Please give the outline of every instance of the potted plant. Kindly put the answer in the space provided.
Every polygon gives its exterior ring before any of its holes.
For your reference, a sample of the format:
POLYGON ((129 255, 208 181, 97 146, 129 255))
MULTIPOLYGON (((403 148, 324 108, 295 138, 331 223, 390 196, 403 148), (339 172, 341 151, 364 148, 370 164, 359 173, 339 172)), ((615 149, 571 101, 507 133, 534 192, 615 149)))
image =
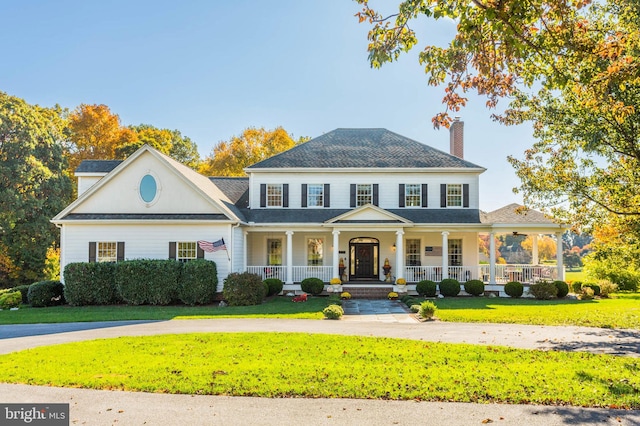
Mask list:
POLYGON ((389 300, 397 300, 398 296, 398 294, 399 293, 391 291, 393 292, 389 292, 387 296, 389 300))
POLYGON ((349 292, 342 292, 340 296, 342 300, 347 300, 351 299, 352 296, 351 295, 349 292))
POLYGON ((403 278, 398 278, 396 281, 396 285, 402 287, 404 287, 407 283, 405 279, 403 278))
POLYGON ((339 291, 340 291, 340 287, 342 283, 341 279, 337 277, 335 277, 330 280, 330 284, 332 288, 332 290, 336 292, 339 291))
POLYGON ((384 264, 382 268, 384 272, 385 277, 386 277, 385 281, 390 281, 390 272, 392 268, 389 262, 389 258, 385 258, 384 264))

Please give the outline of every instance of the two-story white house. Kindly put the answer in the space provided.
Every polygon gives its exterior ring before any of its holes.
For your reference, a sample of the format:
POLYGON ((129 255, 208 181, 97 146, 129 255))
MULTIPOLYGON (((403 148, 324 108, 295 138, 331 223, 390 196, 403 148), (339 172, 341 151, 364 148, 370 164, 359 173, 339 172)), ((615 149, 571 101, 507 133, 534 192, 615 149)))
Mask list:
POLYGON ((231 272, 249 271, 265 277, 277 277, 285 281, 285 290, 298 290, 302 279, 315 276, 326 282, 338 276, 352 292, 358 289, 389 289, 396 278, 405 278, 410 286, 423 279, 439 280, 450 277, 460 280, 482 279, 496 292, 508 280, 532 281, 538 278, 563 278, 561 249, 557 268, 539 266, 534 243, 533 265, 497 265, 492 249, 489 264, 479 265, 478 234, 518 233, 553 234, 559 238, 565 228, 534 211, 519 215, 515 204, 487 214, 479 210, 479 177, 486 169, 463 159, 463 122, 455 121, 451 129, 451 153, 446 153, 384 129, 337 129, 247 168, 247 178, 205 177, 146 145, 124 161, 84 161, 76 170, 79 197, 51 221, 61 228, 61 266, 80 261, 115 261, 138 258, 173 258, 183 261, 203 257, 217 262, 221 292, 223 279, 231 272), (205 253, 198 245, 201 240, 212 242, 224 240, 226 250, 205 253), (385 263, 392 268, 385 274, 385 263))

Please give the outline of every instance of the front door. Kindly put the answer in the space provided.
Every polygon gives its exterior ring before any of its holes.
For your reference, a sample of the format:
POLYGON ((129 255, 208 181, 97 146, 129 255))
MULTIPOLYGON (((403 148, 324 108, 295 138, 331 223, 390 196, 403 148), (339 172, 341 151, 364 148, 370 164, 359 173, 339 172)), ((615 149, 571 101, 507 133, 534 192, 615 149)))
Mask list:
POLYGON ((379 279, 378 266, 378 261, 379 243, 377 239, 369 238, 355 238, 350 241, 350 257, 349 280, 375 280, 379 279))

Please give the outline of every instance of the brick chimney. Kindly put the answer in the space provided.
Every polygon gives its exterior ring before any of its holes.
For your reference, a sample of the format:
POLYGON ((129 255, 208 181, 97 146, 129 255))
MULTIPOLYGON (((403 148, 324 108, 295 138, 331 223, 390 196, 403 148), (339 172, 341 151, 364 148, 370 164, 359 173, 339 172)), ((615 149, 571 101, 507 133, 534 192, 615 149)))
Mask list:
POLYGON ((464 122, 460 120, 460 116, 456 116, 451 124, 450 129, 450 154, 459 158, 462 159, 464 158, 464 122))

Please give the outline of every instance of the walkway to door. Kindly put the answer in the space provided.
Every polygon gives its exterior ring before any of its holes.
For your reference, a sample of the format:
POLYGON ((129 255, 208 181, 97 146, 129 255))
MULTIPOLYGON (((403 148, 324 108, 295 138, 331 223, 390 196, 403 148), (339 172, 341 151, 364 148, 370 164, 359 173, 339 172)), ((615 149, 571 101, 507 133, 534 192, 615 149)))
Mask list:
POLYGON ((353 300, 344 301, 342 306, 345 314, 342 320, 353 321, 360 321, 365 322, 376 321, 394 323, 415 323, 419 321, 416 318, 404 304, 398 301, 384 300, 377 299, 373 300, 365 299, 351 299, 353 300))

